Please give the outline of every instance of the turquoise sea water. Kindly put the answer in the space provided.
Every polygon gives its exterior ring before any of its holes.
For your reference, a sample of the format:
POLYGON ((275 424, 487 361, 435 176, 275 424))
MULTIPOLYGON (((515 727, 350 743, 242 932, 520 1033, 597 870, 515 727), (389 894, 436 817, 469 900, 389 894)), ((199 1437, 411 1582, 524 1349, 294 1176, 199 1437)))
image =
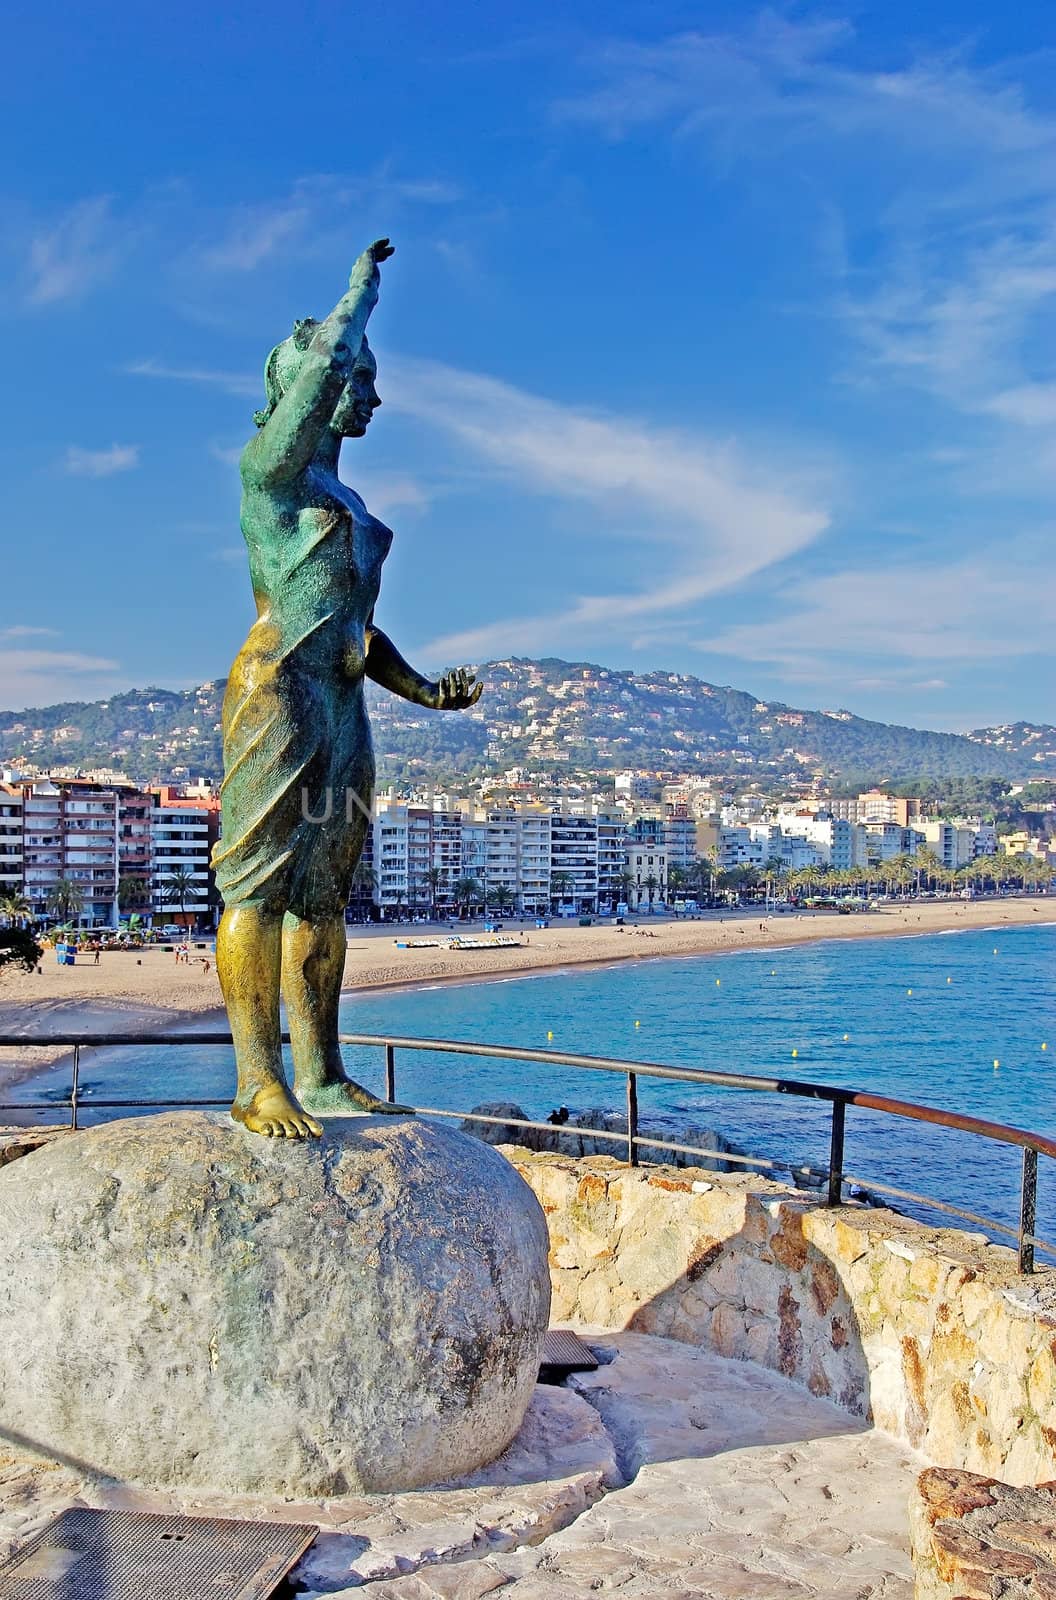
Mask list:
MULTIPOLYGON (((1056 924, 1037 927, 829 943, 680 959, 644 960, 608 968, 350 997, 342 1005, 343 1030, 502 1043, 842 1084, 1056 1134, 1056 924)), ((852 1108, 847 1115, 847 1171, 938 1197, 1012 1225, 1017 1220, 1020 1152, 979 1139, 852 1108)), ((485 1100, 515 1100, 534 1118, 559 1105, 624 1109, 623 1078, 536 1065, 405 1051, 397 1055, 397 1095, 417 1104, 464 1110, 485 1100)), ((828 1107, 789 1097, 639 1080, 641 1116, 662 1117, 672 1130, 686 1122, 713 1126, 749 1153, 825 1163, 828 1149, 828 1107)), ((111 1051, 86 1054, 82 1080, 90 1096, 197 1097, 231 1092, 229 1052, 176 1046, 155 1051, 111 1051)), ((1038 1233, 1056 1241, 1056 1163, 1041 1159, 1038 1233)), ((380 1091, 382 1086, 379 1050, 348 1049, 351 1074, 380 1091)), ((21 1087, 22 1099, 68 1091, 66 1071, 21 1087)))

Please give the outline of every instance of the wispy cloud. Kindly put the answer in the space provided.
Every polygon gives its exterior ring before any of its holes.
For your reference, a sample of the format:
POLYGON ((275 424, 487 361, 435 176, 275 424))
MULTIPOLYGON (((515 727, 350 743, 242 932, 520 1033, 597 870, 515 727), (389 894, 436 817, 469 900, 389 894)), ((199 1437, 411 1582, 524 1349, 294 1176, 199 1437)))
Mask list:
POLYGON ((139 462, 139 446, 114 444, 107 449, 93 450, 71 445, 67 448, 63 461, 63 469, 68 475, 103 478, 135 468, 139 462))
POLYGON ((241 373, 198 367, 185 367, 173 366, 151 359, 128 363, 122 370, 128 375, 217 387, 233 395, 263 398, 263 378, 247 373, 241 373))
POLYGON ((112 198, 104 195, 86 199, 75 204, 48 226, 37 231, 29 241, 26 265, 26 300, 31 306, 42 306, 79 298, 111 275, 134 238, 134 230, 115 216, 112 198))
POLYGON ((788 676, 812 680, 848 682, 848 674, 862 689, 869 684, 868 664, 879 664, 879 679, 913 681, 916 687, 939 688, 938 681, 920 682, 921 672, 939 665, 1004 660, 1049 652, 1056 627, 1056 587, 1037 578, 1047 568, 1051 534, 1012 541, 1001 548, 947 563, 892 563, 879 570, 853 569, 788 584, 777 603, 761 600, 758 610, 774 614, 730 626, 697 640, 699 650, 778 667, 788 676))
POLYGON ((54 628, 33 625, 15 624, 0 628, 0 640, 9 640, 34 637, 56 636, 57 632, 54 628))
POLYGON ((49 651, 33 649, 0 650, 0 707, 7 711, 16 711, 29 707, 37 707, 70 699, 87 699, 119 687, 120 664, 116 660, 74 651, 49 651))
POLYGON ((381 518, 396 510, 422 512, 428 509, 431 497, 423 484, 409 475, 376 473, 357 469, 354 480, 354 486, 366 503, 369 510, 381 518))
POLYGON ((1033 331, 1056 297, 1056 116, 1033 105, 1021 80, 1023 64, 975 66, 969 50, 924 53, 907 47, 902 65, 878 72, 856 57, 852 24, 834 20, 796 20, 765 11, 726 33, 688 32, 650 43, 613 40, 582 61, 585 89, 554 107, 558 120, 592 126, 609 139, 626 139, 645 124, 668 125, 681 148, 694 139, 720 170, 770 167, 817 214, 819 261, 827 272, 817 309, 841 321, 858 345, 845 375, 854 381, 909 385, 937 397, 953 411, 1028 432, 1056 426, 1056 389, 1033 331))
POLYGON ((224 236, 217 243, 201 251, 200 262, 208 269, 216 271, 251 271, 292 239, 298 236, 309 220, 310 210, 305 204, 287 203, 271 207, 266 206, 241 208, 232 218, 224 236))
POLYGON ((624 591, 579 596, 547 615, 506 619, 433 641, 430 650, 480 657, 492 650, 568 646, 634 618, 683 612, 704 597, 732 587, 816 540, 828 527, 828 513, 815 490, 790 473, 785 481, 733 445, 693 434, 655 428, 640 421, 562 405, 482 375, 431 363, 390 360, 387 366, 387 404, 443 430, 468 451, 528 492, 593 504, 611 537, 614 524, 640 544, 643 565, 664 575, 658 583, 628 586, 624 591))

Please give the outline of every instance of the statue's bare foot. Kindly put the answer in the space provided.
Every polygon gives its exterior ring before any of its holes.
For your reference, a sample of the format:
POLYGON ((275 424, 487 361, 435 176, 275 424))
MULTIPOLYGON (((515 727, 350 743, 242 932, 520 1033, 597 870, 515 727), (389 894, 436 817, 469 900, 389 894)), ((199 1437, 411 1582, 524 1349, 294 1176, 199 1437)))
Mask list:
POLYGON ((246 1106, 236 1102, 231 1109, 231 1116, 244 1124, 249 1131, 265 1136, 298 1140, 322 1136, 323 1128, 315 1118, 307 1114, 281 1083, 266 1085, 257 1091, 246 1106))
POLYGON ((298 1093, 305 1108, 320 1115, 363 1114, 408 1114, 414 1111, 411 1107, 382 1100, 353 1080, 344 1078, 334 1081, 311 1086, 298 1093))

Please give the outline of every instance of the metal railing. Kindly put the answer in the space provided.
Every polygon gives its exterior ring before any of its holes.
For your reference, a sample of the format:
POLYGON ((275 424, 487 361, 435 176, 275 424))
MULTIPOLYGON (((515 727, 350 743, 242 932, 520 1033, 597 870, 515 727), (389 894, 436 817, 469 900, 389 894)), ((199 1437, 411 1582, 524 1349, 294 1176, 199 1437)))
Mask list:
MULTIPOLYGON (((696 1085, 787 1095, 830 1103, 831 1113, 826 1204, 841 1205, 845 1183, 963 1219, 1016 1241, 1020 1273, 1033 1273, 1036 1249, 1056 1258, 1056 1246, 1035 1235, 1039 1154, 1056 1161, 1056 1138, 991 1121, 876 1094, 802 1080, 733 1073, 521 1047, 411 1037, 341 1033, 340 1044, 378 1048, 383 1052, 384 1097, 396 1100, 396 1049, 526 1062, 622 1075, 625 1079, 627 1132, 570 1127, 565 1130, 583 1137, 624 1146, 628 1165, 637 1167, 640 1149, 671 1151, 768 1171, 790 1171, 787 1163, 643 1136, 639 1131, 638 1078, 654 1078, 696 1085), (847 1108, 858 1107, 1019 1147, 1022 1151, 1019 1227, 1013 1228, 950 1203, 845 1172, 844 1159, 847 1108)), ((80 1081, 82 1049, 170 1045, 231 1046, 230 1032, 146 1033, 54 1033, 37 1036, 0 1034, 0 1047, 55 1046, 73 1049, 70 1096, 60 1100, 0 1102, 0 1112, 53 1111, 62 1106, 69 1108, 71 1129, 78 1129, 78 1110, 224 1108, 229 1099, 91 1099, 86 1103, 80 1081)), ((559 1133, 564 1125, 417 1105, 417 1114, 559 1133)))

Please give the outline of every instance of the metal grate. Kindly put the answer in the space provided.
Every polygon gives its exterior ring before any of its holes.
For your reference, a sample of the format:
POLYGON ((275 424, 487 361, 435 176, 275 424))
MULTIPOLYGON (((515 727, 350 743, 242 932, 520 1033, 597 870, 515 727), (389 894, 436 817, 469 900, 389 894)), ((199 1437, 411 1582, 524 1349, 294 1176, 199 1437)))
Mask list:
POLYGON ((550 1329, 544 1335, 540 1367, 540 1382, 558 1383, 571 1372, 597 1370, 599 1362, 584 1341, 574 1331, 561 1329, 550 1329))
POLYGON ((106 1510, 75 1509, 65 1512, 0 1567, 0 1600, 264 1600, 314 1540, 319 1529, 312 1525, 159 1515, 106 1510))

